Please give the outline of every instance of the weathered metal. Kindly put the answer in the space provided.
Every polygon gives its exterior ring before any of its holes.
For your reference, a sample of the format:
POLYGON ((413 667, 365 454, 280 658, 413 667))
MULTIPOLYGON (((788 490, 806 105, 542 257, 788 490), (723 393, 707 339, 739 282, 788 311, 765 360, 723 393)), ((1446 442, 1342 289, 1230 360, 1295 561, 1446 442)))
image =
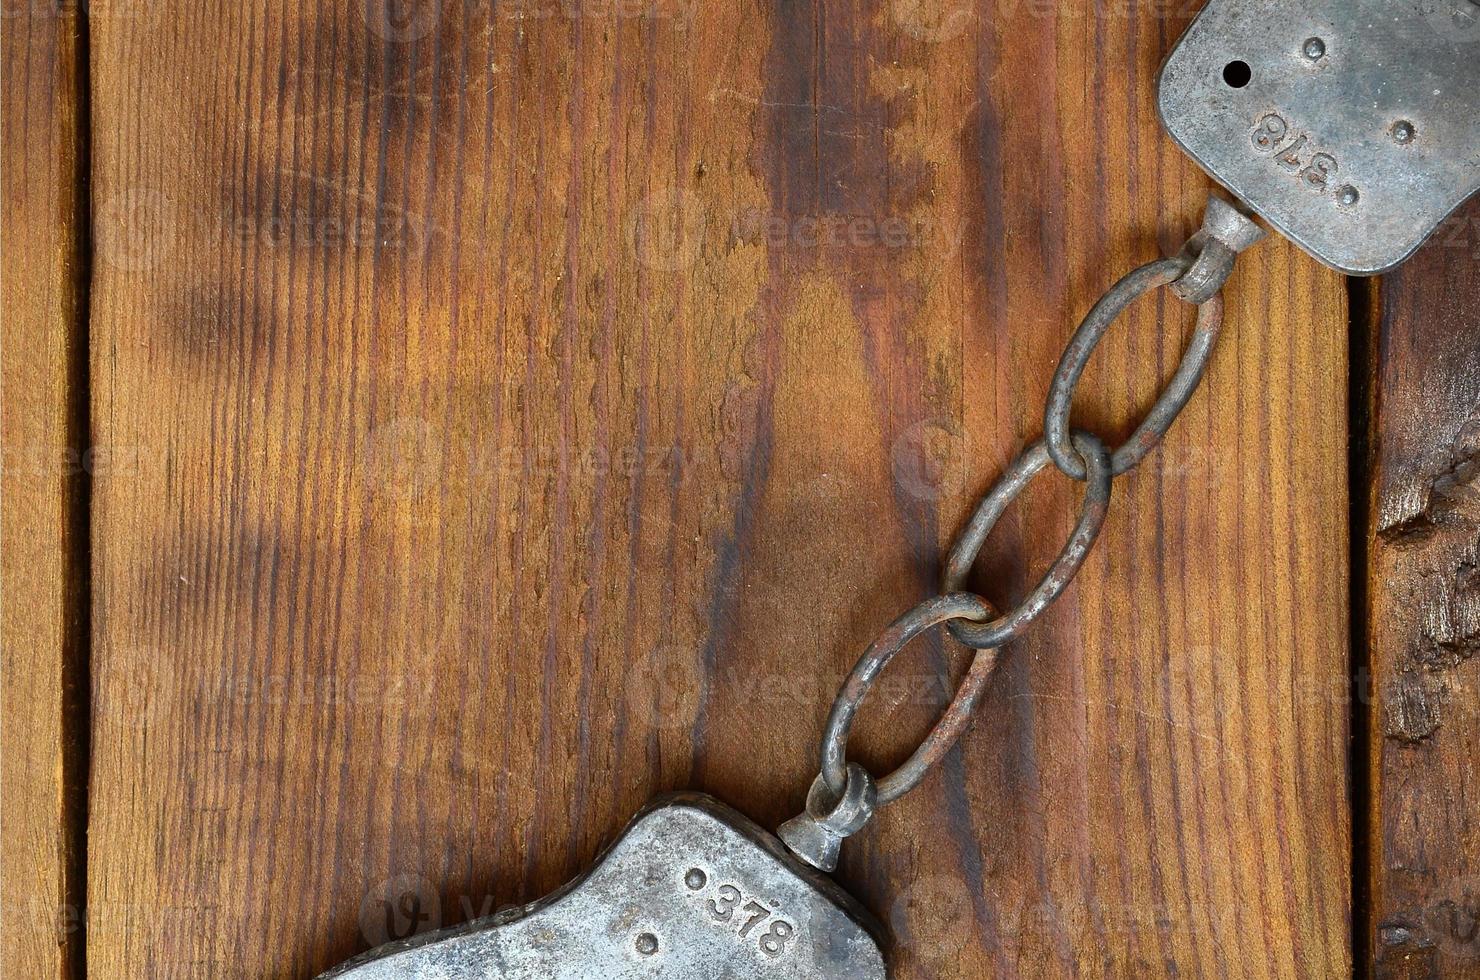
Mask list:
MULTIPOLYGON (((1066 348, 1052 382, 1045 409, 1045 441, 1049 455, 1059 470, 1074 479, 1083 480, 1086 476, 1085 462, 1071 444, 1069 417, 1076 388, 1090 358, 1106 331, 1129 304, 1153 289, 1173 283, 1188 270, 1188 265, 1174 258, 1148 264, 1125 277, 1092 309, 1066 348)), ((1221 295, 1217 294, 1199 306, 1196 325, 1178 370, 1133 434, 1111 454, 1110 475, 1119 477, 1137 465, 1161 440, 1189 401, 1204 374, 1222 324, 1224 307, 1221 295)))
MULTIPOLYGON (((954 638, 976 649, 996 647, 1021 635, 1065 590, 1084 563, 1103 526, 1110 500, 1112 475, 1109 451, 1098 437, 1077 430, 1071 438, 1079 456, 1088 462, 1088 481, 1077 525, 1060 554, 1031 593, 1014 608, 992 622, 978 624, 960 619, 947 624, 954 638)), ((947 559, 942 587, 947 593, 960 590, 984 542, 1007 507, 1051 461, 1046 440, 1039 439, 1014 461, 980 502, 947 559)))
POLYGON ((869 822, 878 804, 878 791, 872 776, 857 763, 849 763, 846 767, 845 784, 840 792, 835 792, 829 788, 823 775, 816 778, 809 792, 804 813, 788 821, 778 829, 778 836, 796 856, 821 871, 830 872, 836 869, 842 842, 869 822))
POLYGON ((678 794, 660 798, 643 811, 590 871, 546 900, 465 925, 383 946, 322 975, 321 980, 696 980, 884 980, 887 973, 876 926, 864 911, 826 877, 797 860, 772 836, 733 810, 701 794, 678 794))
MULTIPOLYGON (((924 601, 886 627, 859 660, 833 703, 823 736, 821 756, 821 778, 830 794, 842 794, 845 788, 846 746, 859 707, 880 673, 913 637, 944 622, 975 622, 990 619, 994 611, 990 604, 979 596, 948 589, 948 593, 924 601)), ((878 804, 882 806, 896 800, 914 788, 947 747, 955 742, 969 717, 995 661, 995 650, 983 650, 977 657, 947 711, 911 757, 894 772, 878 781, 878 804)))
POLYGON ((1086 478, 1085 464, 1071 444, 1069 419, 1075 390, 1093 352, 1109 328, 1132 303, 1158 287, 1167 287, 1182 299, 1199 306, 1196 326, 1177 371, 1133 434, 1111 454, 1111 475, 1120 476, 1137 466, 1163 438, 1195 392, 1205 372, 1223 321, 1224 306, 1220 291, 1231 274, 1236 256, 1266 237, 1255 222, 1221 199, 1212 197, 1202 226, 1177 257, 1148 263, 1123 277, 1094 305, 1067 345, 1050 387, 1045 412, 1045 438, 1050 456, 1059 470, 1078 481, 1086 478))
POLYGON ((1170 136, 1206 170, 1275 227, 1322 262, 1350 274, 1378 274, 1406 260, 1480 185, 1480 4, 1466 0, 1210 0, 1166 61, 1160 80, 1159 111, 1170 136))
POLYGON ((1046 435, 1015 459, 979 503, 948 556, 940 595, 926 600, 888 626, 862 655, 834 700, 822 741, 820 772, 809 793, 805 812, 782 826, 780 836, 802 859, 826 871, 835 867, 842 841, 865 825, 876 810, 916 788, 959 739, 997 661, 997 648, 1025 632, 1069 586, 1097 539, 1107 515, 1113 479, 1135 467, 1159 443, 1192 396, 1204 373, 1223 319, 1222 289, 1239 254, 1263 239, 1266 233, 1233 205, 1212 196, 1201 227, 1178 255, 1138 268, 1111 287, 1081 323, 1061 359, 1045 412, 1046 435), (1075 388, 1091 354, 1111 324, 1134 300, 1159 287, 1169 287, 1198 306, 1198 323, 1181 365, 1133 435, 1112 454, 1097 435, 1069 428, 1069 413, 1075 388), (857 712, 879 674, 910 639, 941 623, 962 643, 979 651, 943 716, 901 767, 877 781, 846 757, 847 742, 857 712), (1067 543, 1033 591, 1008 612, 998 617, 984 598, 963 590, 972 565, 1003 512, 1051 461, 1069 477, 1087 482, 1079 520, 1067 543))
POLYGON ((1257 223, 1233 205, 1213 196, 1209 201, 1201 229, 1188 242, 1179 257, 1190 261, 1191 265, 1183 275, 1168 286, 1174 294, 1188 303, 1201 306, 1218 296, 1231 274, 1238 254, 1260 242, 1268 235, 1257 223))

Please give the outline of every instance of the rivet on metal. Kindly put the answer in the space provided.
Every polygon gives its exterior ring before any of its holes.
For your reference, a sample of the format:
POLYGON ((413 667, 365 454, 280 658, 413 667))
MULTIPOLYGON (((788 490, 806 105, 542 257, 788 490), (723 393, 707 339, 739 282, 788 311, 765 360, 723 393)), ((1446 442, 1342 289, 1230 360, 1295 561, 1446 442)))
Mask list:
POLYGON ((1355 275, 1377 275, 1407 260, 1467 198, 1480 193, 1480 171, 1474 152, 1480 141, 1476 94, 1480 89, 1480 0, 1203 0, 1199 14, 1163 63, 1157 105, 1169 135, 1224 187, 1286 237, 1335 269, 1355 275), (1253 70, 1253 81, 1245 87, 1230 87, 1222 72, 1234 56, 1243 56, 1253 70), (1357 199, 1338 201, 1337 190, 1350 183, 1360 190, 1357 199), (1400 121, 1413 124, 1411 131, 1394 129, 1400 121))
POLYGON ((1353 207, 1359 203, 1360 199, 1360 194, 1356 188, 1350 185, 1345 185, 1337 191, 1337 200, 1339 204, 1345 207, 1353 207))
POLYGON ((702 890, 707 883, 707 875, 703 870, 696 868, 692 868, 687 873, 685 877, 685 884, 691 890, 695 891, 702 890))
POLYGON ((1394 124, 1391 130, 1392 137, 1397 143, 1406 145, 1416 140, 1417 132, 1415 126, 1407 120, 1400 120, 1394 124))
POLYGON ((659 945, 657 937, 651 933, 644 932, 636 937, 635 946, 638 953, 645 956, 649 956, 654 954, 658 951, 659 945))

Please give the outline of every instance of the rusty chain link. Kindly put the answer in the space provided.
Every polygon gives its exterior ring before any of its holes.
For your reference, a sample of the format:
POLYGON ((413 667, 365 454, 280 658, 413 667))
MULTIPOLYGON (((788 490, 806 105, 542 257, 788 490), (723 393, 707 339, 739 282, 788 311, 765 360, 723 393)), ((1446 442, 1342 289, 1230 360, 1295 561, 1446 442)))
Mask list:
MULTIPOLYGON (((1087 474, 1085 462, 1070 443, 1069 418, 1073 396, 1085 367, 1107 330, 1132 303, 1157 288, 1174 284, 1192 267, 1182 259, 1167 259, 1141 266, 1114 285, 1089 313, 1068 344, 1050 387, 1045 414, 1045 440, 1049 457, 1060 471, 1076 480, 1084 480, 1087 474)), ((1110 463, 1110 475, 1120 476, 1134 468, 1159 443, 1192 396, 1204 373, 1223 320, 1223 300, 1219 293, 1198 306, 1198 316, 1190 344, 1174 376, 1130 438, 1113 452, 1110 463)))
MULTIPOLYGON (((1022 634, 1058 597, 1077 574, 1099 534, 1108 511, 1112 480, 1111 457, 1101 439, 1080 430, 1071 436, 1079 457, 1088 460, 1088 486, 1078 523, 1064 549, 1032 593, 1008 613, 989 623, 976 624, 961 619, 947 625, 958 641, 977 649, 994 648, 1022 634)), ((943 583, 945 592, 960 591, 979 551, 1004 510, 1051 460, 1047 440, 1039 439, 1013 462, 978 506, 948 557, 943 583)))
POLYGON ((948 555, 941 594, 925 601, 887 627, 858 661, 833 703, 822 742, 821 771, 808 796, 806 812, 781 828, 782 837, 799 855, 820 867, 835 862, 838 842, 867 823, 875 807, 894 801, 918 785, 960 737, 997 661, 997 648, 1025 632, 1069 586, 1097 539, 1108 510, 1113 479, 1134 469, 1165 436, 1192 396, 1205 372, 1223 320, 1222 290, 1238 254, 1261 240, 1265 233, 1248 217, 1217 196, 1211 196, 1201 229, 1176 257, 1148 263, 1119 280, 1090 310, 1067 345, 1050 386, 1042 438, 1025 449, 984 496, 948 555), (1134 301, 1162 287, 1197 308, 1197 322, 1179 367, 1131 436, 1112 452, 1098 436, 1069 426, 1073 395, 1089 360, 1105 333, 1134 301), (904 764, 877 783, 863 767, 847 762, 846 745, 856 714, 878 675, 911 638, 942 623, 961 642, 977 651, 967 674, 939 721, 904 764), (1080 517, 1069 542, 1033 591, 1011 610, 1001 615, 984 599, 962 589, 983 544, 1005 509, 1050 461, 1064 475, 1087 484, 1080 517))

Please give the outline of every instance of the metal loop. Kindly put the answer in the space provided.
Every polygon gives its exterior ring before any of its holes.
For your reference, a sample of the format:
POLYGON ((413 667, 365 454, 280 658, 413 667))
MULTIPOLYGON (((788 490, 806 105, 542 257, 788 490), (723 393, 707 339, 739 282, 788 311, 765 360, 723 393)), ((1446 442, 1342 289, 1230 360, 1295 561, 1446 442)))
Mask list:
POLYGON ((855 763, 848 763, 846 769, 846 785, 842 795, 835 795, 828 788, 822 776, 816 777, 808 793, 805 812, 778 827, 777 835, 792 853, 810 865, 826 872, 835 871, 843 842, 869 822, 878 804, 876 784, 867 770, 855 763))
MULTIPOLYGON (((891 623, 864 653, 843 685, 831 709, 822 742, 821 778, 829 793, 841 797, 847 785, 846 746, 858 709, 879 674, 912 638, 941 623, 958 620, 986 621, 996 612, 983 598, 965 592, 932 597, 891 623)), ((950 749, 965 728, 996 663, 996 650, 982 649, 976 654, 950 705, 910 758, 889 775, 876 781, 878 806, 894 801, 914 788, 950 749)))
MULTIPOLYGON (((994 648, 1017 637, 1057 599, 1078 572, 1101 529, 1108 509, 1111 490, 1111 460, 1103 442, 1087 432, 1075 431, 1072 437, 1076 452, 1089 461, 1088 484, 1078 524, 1061 553, 1032 593, 1009 613, 989 623, 950 622, 949 629, 958 641, 977 649, 994 648)), ((954 546, 947 561, 942 590, 953 593, 961 588, 985 541, 1007 506, 1051 460, 1046 440, 1039 440, 1020 455, 983 499, 954 546)))
MULTIPOLYGON (((1066 348, 1052 382, 1045 413, 1045 437, 1049 455, 1058 469, 1075 480, 1086 479, 1085 461, 1071 446, 1069 419, 1075 389, 1094 350, 1110 326, 1130 304, 1155 289, 1174 283, 1188 271, 1192 260, 1185 256, 1145 264, 1116 283, 1087 315, 1066 348)), ((1112 452, 1110 474, 1116 477, 1135 467, 1160 442, 1192 396, 1204 374, 1223 321, 1223 301, 1219 294, 1198 306, 1197 325, 1176 373, 1130 438, 1112 452)))
POLYGON ((805 811, 808 817, 833 834, 843 837, 851 836, 868 823, 878 806, 877 785, 871 774, 857 763, 846 763, 845 789, 839 794, 833 794, 821 775, 816 778, 808 793, 805 811))
POLYGON ((1205 233, 1199 232, 1184 249, 1183 256, 1191 256, 1194 261, 1186 273, 1168 287, 1173 294, 1183 301, 1200 306, 1218 295, 1233 271, 1238 254, 1219 241, 1206 239, 1205 233))
POLYGON ((1214 195, 1210 197, 1201 228, 1185 245, 1180 257, 1191 259, 1192 265, 1184 275, 1170 286, 1173 293, 1188 303, 1200 305, 1213 298, 1222 288, 1230 276, 1238 255, 1263 240, 1266 234, 1255 222, 1232 204, 1214 195))

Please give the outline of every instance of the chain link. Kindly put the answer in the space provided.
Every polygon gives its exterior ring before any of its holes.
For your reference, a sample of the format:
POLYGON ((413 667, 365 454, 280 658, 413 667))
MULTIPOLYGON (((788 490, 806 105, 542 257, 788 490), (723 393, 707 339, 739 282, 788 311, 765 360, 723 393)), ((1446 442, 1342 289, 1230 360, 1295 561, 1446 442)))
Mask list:
MULTIPOLYGON (((845 682, 830 712, 823 739, 821 770, 822 781, 830 792, 841 797, 847 784, 846 744, 859 706, 878 675, 912 638, 940 623, 987 620, 995 613, 988 601, 969 593, 939 595, 927 600, 893 622, 869 647, 845 682)), ((885 778, 877 780, 877 805, 888 804, 914 788, 955 742, 965 727, 995 665, 996 650, 980 649, 947 710, 909 760, 885 778)))
MULTIPOLYGON (((1086 317, 1067 346, 1051 384, 1045 414, 1045 439, 1049 455, 1058 469, 1075 480, 1086 480, 1086 464, 1070 442, 1069 417, 1076 388, 1089 360, 1108 329, 1131 304, 1154 289, 1176 283, 1191 267, 1191 263, 1179 258, 1150 263, 1130 273, 1111 288, 1086 317)), ((1224 307, 1221 294, 1216 294, 1199 306, 1193 337, 1174 376, 1130 438, 1111 454, 1111 475, 1119 477, 1134 468, 1162 440, 1195 391, 1204 374, 1222 324, 1224 307)))
POLYGON ((1067 345, 1051 385, 1045 412, 1045 435, 1023 452, 983 497, 951 551, 944 570, 943 594, 927 600, 891 624, 866 651, 844 684, 832 706, 822 744, 820 775, 809 798, 807 812, 788 824, 787 841, 805 839, 812 823, 825 828, 834 849, 841 838, 866 823, 874 806, 889 803, 913 789, 948 752, 965 728, 997 661, 997 647, 1025 632, 1069 586, 1097 539, 1108 511, 1113 478, 1131 471, 1161 441, 1189 401, 1204 374, 1223 321, 1222 288, 1231 272, 1237 255, 1265 237, 1255 222, 1221 199, 1211 197, 1201 229, 1177 257, 1145 264, 1120 280, 1093 306, 1067 345), (1129 439, 1111 452, 1097 435, 1071 428, 1069 418, 1074 392, 1089 360, 1107 330, 1134 301, 1163 286, 1198 309, 1197 323, 1178 369, 1129 439), (961 642, 977 651, 965 678, 939 721, 904 764, 875 785, 867 772, 846 760, 846 746, 857 711, 879 674, 911 638, 942 623, 961 642), (1006 508, 1050 462, 1067 477, 1087 483, 1079 521, 1059 556, 1030 595, 1001 617, 982 597, 961 590, 983 544, 1006 508), (845 821, 830 811, 848 809, 849 793, 858 798, 845 821))
MULTIPOLYGON (((978 649, 995 647, 1021 635, 1062 593, 1082 566, 1103 525, 1108 510, 1111 492, 1111 457, 1102 441, 1087 432, 1075 432, 1072 437, 1079 457, 1088 460, 1088 483, 1078 524, 1061 553, 1032 593, 1009 613, 989 623, 975 624, 962 619, 947 624, 953 636, 965 645, 978 649)), ((1013 462, 980 504, 960 536, 947 561, 942 589, 947 592, 960 592, 982 546, 1004 510, 1051 460, 1047 441, 1040 439, 1013 462)))

